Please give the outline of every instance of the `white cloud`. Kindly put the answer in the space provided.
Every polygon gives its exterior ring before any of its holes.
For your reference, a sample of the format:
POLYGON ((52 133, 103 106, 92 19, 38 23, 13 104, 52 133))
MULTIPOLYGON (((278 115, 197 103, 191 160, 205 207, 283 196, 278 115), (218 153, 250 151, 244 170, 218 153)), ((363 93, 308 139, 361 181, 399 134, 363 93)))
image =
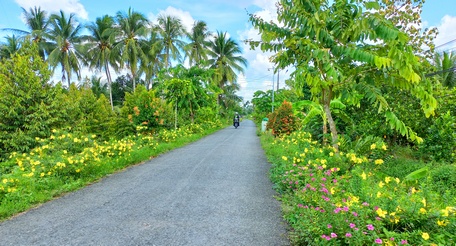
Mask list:
POLYGON ((83 20, 88 20, 88 13, 85 9, 85 7, 81 4, 79 0, 33 0, 35 1, 27 0, 15 0, 18 5, 22 7, 28 11, 31 8, 37 7, 41 7, 41 9, 51 13, 58 12, 61 10, 67 13, 73 13, 83 20))
POLYGON ((160 10, 158 14, 156 15, 152 13, 149 14, 148 17, 153 23, 157 23, 157 17, 161 15, 168 15, 172 16, 177 17, 181 20, 183 25, 187 31, 191 31, 192 28, 195 21, 190 12, 179 9, 177 9, 171 6, 169 6, 164 10, 160 10))
MULTIPOLYGON (((452 16, 446 15, 441 19, 441 22, 439 26, 437 26, 439 33, 434 42, 437 46, 439 46, 454 40, 456 39, 456 16, 452 16)), ((442 50, 453 49, 451 48, 456 48, 456 41, 448 45, 440 47, 442 50)))
MULTIPOLYGON (((244 100, 251 100, 254 92, 258 90, 264 90, 262 91, 270 90, 272 86, 272 81, 273 73, 272 69, 273 65, 269 58, 274 54, 271 52, 263 52, 258 48, 251 50, 249 44, 242 43, 240 44, 244 51, 243 55, 248 60, 249 65, 244 76, 242 77, 244 86, 241 86, 240 95, 244 97, 244 100)), ((262 9, 252 14, 262 18, 264 21, 273 21, 277 24, 277 18, 276 5, 275 1, 267 0, 254 0, 255 5, 262 9)), ((261 37, 259 31, 247 24, 246 27, 243 31, 238 32, 239 40, 251 40, 260 41, 261 37)), ((289 78, 289 72, 280 71, 280 88, 285 88, 285 80, 289 78)), ((274 78, 275 90, 277 87, 277 74, 275 74, 274 78)))

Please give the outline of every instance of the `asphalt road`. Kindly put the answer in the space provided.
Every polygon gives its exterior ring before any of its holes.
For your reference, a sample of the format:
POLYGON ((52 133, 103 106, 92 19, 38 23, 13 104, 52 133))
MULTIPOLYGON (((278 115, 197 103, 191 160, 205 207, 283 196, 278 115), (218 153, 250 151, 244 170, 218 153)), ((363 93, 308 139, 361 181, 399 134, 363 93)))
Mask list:
POLYGON ((169 152, 140 165, 129 168, 122 172, 110 176, 97 183, 49 202, 41 206, 0 224, 0 245, 154 245, 158 246, 171 245, 248 245, 289 245, 285 235, 286 227, 281 217, 280 204, 273 198, 275 194, 267 175, 269 166, 260 145, 255 126, 252 121, 244 121, 239 128, 229 127, 187 146, 169 152))

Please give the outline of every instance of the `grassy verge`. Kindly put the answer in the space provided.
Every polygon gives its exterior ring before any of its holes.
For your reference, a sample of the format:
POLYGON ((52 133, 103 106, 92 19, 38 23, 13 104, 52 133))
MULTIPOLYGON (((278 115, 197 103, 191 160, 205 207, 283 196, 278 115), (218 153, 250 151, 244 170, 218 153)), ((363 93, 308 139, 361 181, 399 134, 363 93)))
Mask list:
POLYGON ((454 189, 455 183, 452 177, 456 173, 454 164, 432 163, 424 163, 399 156, 395 157, 385 144, 380 142, 370 145, 370 152, 364 156, 351 152, 337 154, 332 147, 320 145, 311 139, 310 134, 302 132, 297 132, 282 138, 274 138, 267 133, 261 135, 261 142, 272 165, 270 177, 280 195, 284 217, 292 229, 289 234, 291 242, 296 245, 456 245, 456 193, 454 189), (421 171, 410 174, 417 169, 421 171))
POLYGON ((204 126, 194 125, 179 129, 175 131, 163 130, 154 135, 140 134, 120 140, 104 141, 97 141, 96 136, 75 136, 70 133, 61 131, 55 131, 51 138, 40 140, 41 146, 28 153, 21 154, 13 153, 8 161, 0 163, 0 221, 7 219, 14 215, 69 192, 79 189, 99 180, 108 175, 128 167, 145 161, 171 150, 195 141, 222 128, 219 124, 209 124, 204 126))

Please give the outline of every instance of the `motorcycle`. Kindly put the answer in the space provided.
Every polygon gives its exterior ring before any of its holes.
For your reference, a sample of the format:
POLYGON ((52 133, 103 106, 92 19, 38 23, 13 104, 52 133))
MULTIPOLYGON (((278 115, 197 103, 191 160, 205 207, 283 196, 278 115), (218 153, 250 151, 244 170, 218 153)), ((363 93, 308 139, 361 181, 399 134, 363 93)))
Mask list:
POLYGON ((235 117, 233 121, 233 125, 235 128, 236 130, 239 126, 239 118, 237 117, 235 117))

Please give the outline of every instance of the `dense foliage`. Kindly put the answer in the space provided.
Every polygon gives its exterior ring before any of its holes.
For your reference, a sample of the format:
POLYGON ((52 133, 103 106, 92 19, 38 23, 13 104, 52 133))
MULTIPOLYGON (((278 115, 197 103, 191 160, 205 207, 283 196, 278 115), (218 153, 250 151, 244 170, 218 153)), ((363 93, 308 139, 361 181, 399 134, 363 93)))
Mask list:
POLYGON ((456 232, 456 194, 450 187, 454 187, 455 165, 432 166, 435 171, 429 172, 430 167, 422 168, 414 172, 409 171, 420 166, 409 162, 412 169, 399 168, 387 152, 388 146, 379 139, 366 145, 366 155, 359 155, 353 151, 337 153, 333 147, 319 144, 312 140, 309 133, 298 131, 280 138, 274 138, 270 135, 264 135, 262 139, 269 159, 272 163, 271 178, 280 194, 285 218, 292 228, 290 236, 293 245, 377 245, 454 245, 456 232))

